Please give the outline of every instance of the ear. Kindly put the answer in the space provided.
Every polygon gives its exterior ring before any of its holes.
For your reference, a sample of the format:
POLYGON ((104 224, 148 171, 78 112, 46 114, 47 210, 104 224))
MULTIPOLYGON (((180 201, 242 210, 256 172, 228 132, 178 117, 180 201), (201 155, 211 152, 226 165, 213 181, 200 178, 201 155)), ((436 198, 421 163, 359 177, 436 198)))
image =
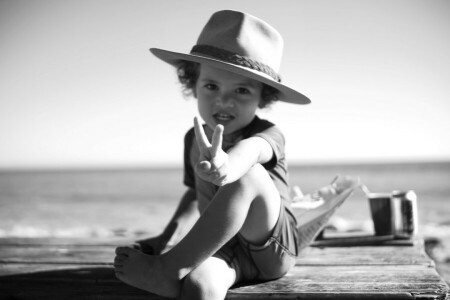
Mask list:
POLYGON ((267 101, 265 101, 261 96, 261 98, 258 104, 258 108, 262 109, 266 107, 267 103, 267 101))

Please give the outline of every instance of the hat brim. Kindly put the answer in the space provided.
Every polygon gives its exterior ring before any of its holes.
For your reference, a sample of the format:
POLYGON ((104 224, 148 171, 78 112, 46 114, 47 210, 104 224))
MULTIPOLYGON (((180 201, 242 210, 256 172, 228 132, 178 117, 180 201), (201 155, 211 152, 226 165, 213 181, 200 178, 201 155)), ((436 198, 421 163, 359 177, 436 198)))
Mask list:
POLYGON ((150 48, 151 53, 163 61, 177 67, 181 61, 190 61, 200 63, 202 63, 225 70, 259 81, 272 87, 279 91, 278 100, 281 101, 296 104, 307 104, 311 103, 310 99, 304 95, 289 87, 274 80, 269 76, 264 73, 244 67, 229 63, 213 58, 192 54, 187 54, 169 51, 157 48, 150 48))

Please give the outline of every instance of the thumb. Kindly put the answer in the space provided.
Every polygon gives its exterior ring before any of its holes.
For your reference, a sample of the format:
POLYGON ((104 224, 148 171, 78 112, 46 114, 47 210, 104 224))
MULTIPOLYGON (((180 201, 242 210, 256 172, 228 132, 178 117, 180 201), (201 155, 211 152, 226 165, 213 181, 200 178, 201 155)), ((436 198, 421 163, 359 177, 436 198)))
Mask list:
POLYGON ((203 172, 207 172, 211 170, 211 166, 212 167, 210 162, 208 161, 201 161, 199 162, 198 162, 196 166, 198 171, 203 172))

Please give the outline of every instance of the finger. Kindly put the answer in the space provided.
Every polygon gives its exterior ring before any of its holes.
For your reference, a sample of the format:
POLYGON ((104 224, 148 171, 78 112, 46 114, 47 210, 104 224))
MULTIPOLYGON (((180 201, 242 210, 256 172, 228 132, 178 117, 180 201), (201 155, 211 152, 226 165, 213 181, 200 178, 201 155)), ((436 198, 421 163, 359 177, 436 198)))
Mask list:
POLYGON ((211 145, 208 140, 202 126, 201 125, 197 117, 195 117, 194 120, 194 127, 197 144, 198 144, 199 148, 202 153, 208 153, 208 149, 211 145))
POLYGON ((222 145, 224 128, 223 125, 217 125, 214 131, 214 133, 212 139, 212 156, 214 157, 217 153, 218 151, 222 149, 222 145))
POLYGON ((151 255, 154 255, 156 252, 153 245, 148 244, 144 242, 139 243, 138 241, 140 249, 139 247, 138 251, 139 250, 143 253, 151 255))
POLYGON ((130 247, 136 250, 138 250, 142 252, 143 247, 142 246, 139 242, 135 242, 131 245, 130 246, 130 247))

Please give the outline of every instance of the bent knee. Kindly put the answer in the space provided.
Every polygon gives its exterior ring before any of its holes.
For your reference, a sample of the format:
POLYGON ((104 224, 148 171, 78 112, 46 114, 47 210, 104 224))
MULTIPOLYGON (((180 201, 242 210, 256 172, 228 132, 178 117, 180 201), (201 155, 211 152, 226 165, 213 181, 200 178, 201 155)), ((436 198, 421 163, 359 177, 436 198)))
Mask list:
POLYGON ((271 181, 270 177, 267 171, 260 163, 253 165, 238 181, 245 184, 260 183, 269 180, 271 181))
POLYGON ((278 192, 273 181, 270 176, 266 169, 260 164, 256 164, 251 167, 247 173, 238 180, 238 183, 245 186, 247 188, 254 188, 257 193, 262 193, 260 192, 278 195, 278 192))
POLYGON ((182 299, 223 299, 227 292, 228 288, 223 281, 218 279, 216 281, 215 277, 210 275, 206 276, 200 272, 192 272, 186 276, 183 282, 182 299))

